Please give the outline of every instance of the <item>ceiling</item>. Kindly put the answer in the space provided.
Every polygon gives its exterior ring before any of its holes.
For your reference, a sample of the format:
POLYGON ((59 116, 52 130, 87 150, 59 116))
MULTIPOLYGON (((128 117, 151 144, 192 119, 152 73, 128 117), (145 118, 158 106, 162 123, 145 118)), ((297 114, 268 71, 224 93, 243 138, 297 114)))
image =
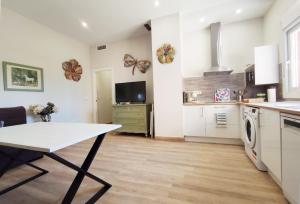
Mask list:
POLYGON ((2 0, 2 6, 8 8, 49 27, 57 31, 73 37, 79 40, 93 45, 116 41, 148 33, 142 25, 152 19, 160 17, 177 12, 183 12, 183 24, 186 30, 193 30, 205 25, 212 21, 230 22, 263 16, 275 0, 159 0, 160 5, 155 7, 155 0, 2 0), (237 8, 242 8, 243 12, 239 15, 233 14, 237 8), (204 15, 206 19, 205 23, 198 24, 200 20, 204 15), (82 21, 86 22, 89 27, 85 28, 81 25, 82 21))
POLYGON ((212 23, 216 22, 220 22, 223 24, 227 24, 256 18, 263 17, 274 2, 273 0, 233 0, 225 3, 210 7, 209 9, 200 9, 193 11, 188 12, 184 12, 182 16, 183 25, 183 32, 190 32, 208 27, 212 23), (235 11, 239 9, 242 12, 237 15, 235 11))

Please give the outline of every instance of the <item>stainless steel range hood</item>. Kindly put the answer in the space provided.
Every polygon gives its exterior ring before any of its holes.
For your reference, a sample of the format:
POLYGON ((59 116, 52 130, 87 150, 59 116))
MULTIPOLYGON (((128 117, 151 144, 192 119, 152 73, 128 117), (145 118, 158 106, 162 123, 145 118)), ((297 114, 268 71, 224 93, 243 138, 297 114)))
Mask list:
POLYGON ((221 45, 220 47, 221 39, 221 24, 222 23, 218 22, 210 25, 211 37, 211 66, 210 71, 204 72, 204 76, 219 75, 229 75, 233 70, 223 66, 220 64, 221 50, 221 45))

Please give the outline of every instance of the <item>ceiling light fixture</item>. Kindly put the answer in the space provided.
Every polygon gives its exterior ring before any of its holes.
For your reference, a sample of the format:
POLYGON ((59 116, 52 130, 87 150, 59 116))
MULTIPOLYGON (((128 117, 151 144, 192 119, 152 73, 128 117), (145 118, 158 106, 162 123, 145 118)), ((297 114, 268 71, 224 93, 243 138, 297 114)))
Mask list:
POLYGON ((84 28, 88 28, 88 24, 84 21, 82 21, 81 24, 84 28))
POLYGON ((238 14, 242 13, 242 8, 241 10, 240 8, 236 10, 235 13, 235 14, 239 15, 238 14))
POLYGON ((154 6, 157 7, 160 5, 160 1, 156 0, 155 2, 154 0, 154 6))
POLYGON ((201 18, 200 19, 201 24, 202 23, 205 22, 205 18, 203 17, 201 18))

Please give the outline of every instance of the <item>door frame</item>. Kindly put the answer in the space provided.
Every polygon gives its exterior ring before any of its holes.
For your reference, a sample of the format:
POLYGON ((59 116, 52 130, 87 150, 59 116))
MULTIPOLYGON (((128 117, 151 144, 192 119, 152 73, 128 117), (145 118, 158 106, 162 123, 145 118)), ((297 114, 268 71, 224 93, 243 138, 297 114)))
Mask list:
POLYGON ((105 68, 101 68, 93 69, 92 72, 92 80, 93 98, 93 119, 94 123, 98 123, 98 113, 97 98, 97 93, 96 76, 97 72, 106 71, 111 71, 112 77, 112 81, 111 79, 112 85, 112 105, 114 102, 114 90, 113 85, 115 84, 114 81, 114 72, 113 68, 109 67, 103 67, 105 68))

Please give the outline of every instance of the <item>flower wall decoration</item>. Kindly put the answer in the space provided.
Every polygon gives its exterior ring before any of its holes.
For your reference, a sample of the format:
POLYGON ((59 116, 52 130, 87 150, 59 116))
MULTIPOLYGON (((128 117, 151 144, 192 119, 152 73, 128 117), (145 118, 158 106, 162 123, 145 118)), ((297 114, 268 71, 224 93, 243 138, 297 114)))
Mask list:
POLYGON ((134 75, 135 68, 137 67, 141 73, 146 73, 146 71, 150 68, 151 64, 152 63, 148 60, 138 60, 131 56, 132 55, 126 54, 125 54, 123 59, 124 63, 124 67, 133 67, 132 71, 132 75, 134 75))
POLYGON ((173 62, 176 52, 175 53, 175 48, 172 47, 171 44, 166 43, 164 44, 158 49, 156 53, 159 61, 162 64, 169 64, 173 62))
POLYGON ((77 60, 73 59, 70 60, 65 62, 63 62, 62 67, 65 72, 65 75, 66 79, 71 80, 78 82, 81 78, 81 76, 83 72, 81 65, 79 64, 77 60))

